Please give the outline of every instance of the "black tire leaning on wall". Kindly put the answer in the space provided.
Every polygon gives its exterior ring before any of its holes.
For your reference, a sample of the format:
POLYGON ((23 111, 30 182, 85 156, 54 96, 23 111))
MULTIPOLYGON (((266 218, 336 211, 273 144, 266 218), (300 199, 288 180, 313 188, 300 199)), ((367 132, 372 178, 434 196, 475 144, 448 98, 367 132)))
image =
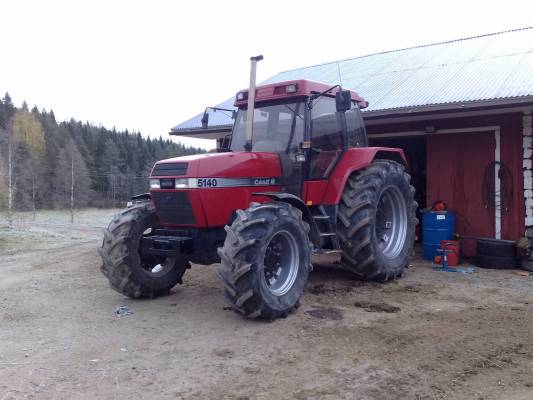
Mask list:
MULTIPOLYGON (((311 246, 308 238, 309 226, 302 219, 301 211, 284 202, 270 202, 259 204, 254 204, 246 210, 238 210, 236 218, 231 226, 226 226, 227 235, 223 246, 217 250, 221 258, 221 264, 217 274, 224 284, 225 296, 235 311, 251 319, 259 318, 270 320, 280 317, 286 317, 293 309, 297 308, 309 275, 311 246), (276 280, 271 284, 269 254, 273 251, 274 241, 285 240, 287 249, 278 249, 275 257, 287 256, 286 260, 295 260, 295 265, 290 269, 292 278, 287 277, 285 286, 275 290, 276 280)), ((280 285, 284 282, 280 279, 280 285)))
POLYGON ((511 269, 518 268, 518 260, 514 257, 506 257, 508 256, 502 257, 497 256, 481 255, 477 254, 475 258, 475 262, 476 266, 483 268, 496 269, 511 269))
POLYGON ((517 250, 516 247, 516 242, 507 240, 489 239, 478 239, 476 243, 476 254, 486 256, 504 257, 508 257, 515 258, 517 250))
POLYGON ((182 276, 190 266, 189 262, 184 259, 148 256, 142 257, 139 251, 140 240, 144 232, 152 227, 157 221, 156 212, 151 202, 142 202, 123 210, 114 216, 108 227, 104 231, 104 238, 99 253, 103 262, 101 268, 102 273, 108 278, 111 288, 129 297, 134 298, 146 297, 151 298, 167 294, 178 283, 182 283, 182 276), (152 268, 158 265, 163 265, 161 271, 152 274, 152 268))
POLYGON ((360 279, 383 281, 400 277, 408 263, 413 250, 417 220, 416 215, 417 204, 414 199, 414 188, 410 184, 410 176, 406 173, 403 165, 397 162, 388 160, 377 160, 369 166, 351 175, 344 189, 339 206, 338 215, 337 231, 342 251, 342 264, 360 279), (384 235, 382 227, 375 225, 383 219, 380 211, 387 207, 382 203, 385 198, 398 206, 393 213, 401 216, 398 221, 392 220, 392 226, 400 227, 399 232, 392 228, 394 232, 398 232, 398 240, 390 243, 396 243, 391 250, 388 245, 384 245, 384 235), (376 232, 380 233, 379 239, 376 232))

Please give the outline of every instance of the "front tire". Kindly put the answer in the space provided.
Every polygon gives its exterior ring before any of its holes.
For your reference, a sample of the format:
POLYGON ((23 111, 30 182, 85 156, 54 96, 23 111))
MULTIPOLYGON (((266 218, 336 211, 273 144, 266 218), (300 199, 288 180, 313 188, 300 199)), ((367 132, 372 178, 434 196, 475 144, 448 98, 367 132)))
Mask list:
POLYGON ((375 162, 366 168, 350 176, 343 193, 338 212, 338 235, 343 253, 342 263, 360 279, 384 281, 402 276, 404 268, 408 265, 415 241, 416 213, 417 204, 414 200, 414 189, 410 184, 410 178, 402 165, 393 161, 384 160, 375 162))
POLYGON ((150 235, 152 228, 157 222, 157 216, 153 205, 148 202, 133 205, 114 216, 108 227, 104 231, 104 238, 99 253, 103 262, 101 268, 102 273, 108 278, 111 288, 129 297, 134 298, 146 297, 151 298, 167 294, 178 283, 182 283, 182 276, 190 266, 188 261, 175 257, 170 257, 143 255, 140 250, 140 242, 143 235, 150 235))
POLYGON ((284 317, 298 305, 309 275, 310 265, 310 243, 308 238, 309 226, 302 219, 302 212, 286 203, 276 202, 255 204, 246 210, 238 210, 236 219, 231 226, 226 226, 227 235, 223 246, 217 250, 221 258, 221 263, 218 274, 224 284, 225 295, 234 310, 250 319, 259 318, 270 320, 280 317, 284 317))

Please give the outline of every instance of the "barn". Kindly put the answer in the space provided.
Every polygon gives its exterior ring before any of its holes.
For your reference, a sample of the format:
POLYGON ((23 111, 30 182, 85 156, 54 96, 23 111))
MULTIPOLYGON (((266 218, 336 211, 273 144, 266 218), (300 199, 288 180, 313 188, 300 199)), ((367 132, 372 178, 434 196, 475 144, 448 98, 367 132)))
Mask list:
MULTIPOLYGON (((367 55, 283 72, 265 80, 263 84, 296 79, 309 79, 356 90, 371 104, 363 113, 371 145, 403 148, 408 158, 420 208, 429 207, 437 201, 443 201, 457 213, 457 232, 463 236, 477 236, 515 240, 524 235, 525 229, 533 226, 532 127, 533 93, 533 27, 367 55)), ((211 115, 209 129, 201 129, 201 114, 172 128, 171 135, 229 140, 232 121, 228 113, 216 112, 211 115)), ((474 242, 465 239, 462 244, 465 255, 474 255, 474 242)), ((234 97, 217 106, 232 109, 234 97)))

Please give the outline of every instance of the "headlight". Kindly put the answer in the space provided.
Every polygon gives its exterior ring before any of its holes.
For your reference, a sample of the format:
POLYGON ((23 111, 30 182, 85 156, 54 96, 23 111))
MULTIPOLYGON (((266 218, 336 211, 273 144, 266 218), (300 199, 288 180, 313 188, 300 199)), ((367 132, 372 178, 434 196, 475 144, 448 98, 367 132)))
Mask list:
POLYGON ((243 101, 247 99, 248 97, 248 93, 246 92, 239 92, 238 94, 237 92, 236 99, 238 101, 243 101))
POLYGON ((191 185, 189 185, 189 180, 186 178, 182 178, 178 179, 175 179, 175 188, 178 189, 183 188, 187 188, 191 185))
POLYGON ((295 84, 290 84, 285 87, 286 93, 296 93, 297 91, 297 85, 295 84))
POLYGON ((163 178, 161 179, 150 179, 150 189, 180 189, 193 188, 197 188, 197 178, 163 178))

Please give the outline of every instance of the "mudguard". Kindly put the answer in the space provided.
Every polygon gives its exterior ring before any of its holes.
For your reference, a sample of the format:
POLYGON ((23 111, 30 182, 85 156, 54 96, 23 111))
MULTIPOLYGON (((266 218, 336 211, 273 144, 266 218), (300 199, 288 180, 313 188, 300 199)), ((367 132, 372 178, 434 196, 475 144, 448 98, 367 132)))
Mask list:
POLYGON ((384 159, 396 161, 407 166, 407 162, 403 150, 398 148, 372 147, 365 147, 361 148, 352 148, 344 152, 344 153, 331 174, 328 180, 329 181, 320 204, 331 205, 338 204, 344 188, 349 176, 354 172, 368 166, 376 159, 384 159))
POLYGON ((310 228, 309 236, 314 245, 318 248, 320 248, 320 240, 319 231, 317 226, 315 222, 309 209, 302 199, 292 194, 281 192, 262 192, 260 193, 254 193, 254 195, 263 196, 269 198, 273 200, 287 203, 294 207, 299 209, 302 213, 303 220, 309 224, 310 228))

